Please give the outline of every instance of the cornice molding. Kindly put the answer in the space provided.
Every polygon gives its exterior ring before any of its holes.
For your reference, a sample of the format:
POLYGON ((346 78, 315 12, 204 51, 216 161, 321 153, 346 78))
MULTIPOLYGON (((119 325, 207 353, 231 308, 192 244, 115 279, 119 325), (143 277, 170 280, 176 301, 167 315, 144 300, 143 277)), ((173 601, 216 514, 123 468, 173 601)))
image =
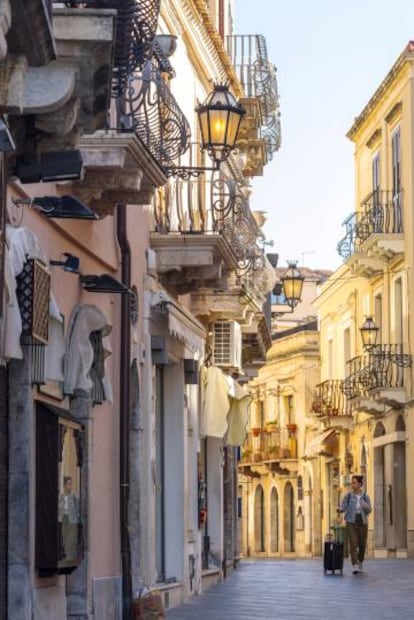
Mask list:
POLYGON ((356 117, 352 126, 346 135, 350 140, 354 140, 357 134, 371 113, 377 105, 384 97, 384 93, 390 89, 401 73, 404 68, 414 60, 414 41, 410 41, 404 50, 400 55, 365 107, 362 111, 360 115, 356 117))
POLYGON ((189 56, 194 64, 204 75, 204 80, 200 74, 200 80, 207 84, 211 78, 226 79, 230 84, 234 95, 239 98, 243 96, 243 89, 238 79, 223 42, 213 23, 204 0, 170 0, 167 8, 163 2, 161 10, 161 16, 169 26, 175 23, 175 28, 180 24, 181 35, 188 43, 187 47, 189 56), (211 72, 210 63, 214 67, 213 76, 211 72))

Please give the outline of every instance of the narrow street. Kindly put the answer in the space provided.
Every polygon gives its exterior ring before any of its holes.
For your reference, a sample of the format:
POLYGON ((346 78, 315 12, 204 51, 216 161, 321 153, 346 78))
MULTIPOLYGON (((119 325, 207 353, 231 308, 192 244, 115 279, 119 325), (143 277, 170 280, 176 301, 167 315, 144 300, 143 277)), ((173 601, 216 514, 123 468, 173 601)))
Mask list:
POLYGON ((248 560, 241 563, 236 571, 226 580, 185 605, 167 612, 167 619, 186 620, 310 620, 357 619, 363 620, 376 619, 397 620, 414 617, 414 560, 367 560, 363 575, 351 575, 349 564, 345 563, 343 575, 324 575, 320 559, 306 560, 248 560))

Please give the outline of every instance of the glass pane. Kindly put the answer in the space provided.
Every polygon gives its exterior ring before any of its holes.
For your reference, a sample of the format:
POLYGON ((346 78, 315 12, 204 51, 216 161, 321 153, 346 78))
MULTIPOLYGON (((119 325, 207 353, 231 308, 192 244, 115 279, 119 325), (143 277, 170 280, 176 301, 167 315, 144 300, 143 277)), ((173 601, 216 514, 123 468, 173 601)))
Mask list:
POLYGON ((81 540, 80 497, 80 469, 78 461, 77 431, 69 422, 59 424, 61 443, 61 460, 59 464, 59 484, 58 515, 60 538, 59 568, 75 566, 80 562, 82 549, 81 540))

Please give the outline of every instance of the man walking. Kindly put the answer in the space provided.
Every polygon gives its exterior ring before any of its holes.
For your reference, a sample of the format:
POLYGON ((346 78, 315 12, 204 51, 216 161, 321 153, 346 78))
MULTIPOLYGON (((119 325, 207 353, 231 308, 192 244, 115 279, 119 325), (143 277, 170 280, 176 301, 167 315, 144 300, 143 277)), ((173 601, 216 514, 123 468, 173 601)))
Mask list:
POLYGON ((357 475, 352 476, 351 485, 352 490, 345 495, 340 506, 337 510, 344 514, 350 546, 352 569, 353 574, 357 574, 363 570, 363 564, 366 548, 368 525, 368 516, 372 509, 369 496, 362 490, 363 484, 363 476, 357 475))

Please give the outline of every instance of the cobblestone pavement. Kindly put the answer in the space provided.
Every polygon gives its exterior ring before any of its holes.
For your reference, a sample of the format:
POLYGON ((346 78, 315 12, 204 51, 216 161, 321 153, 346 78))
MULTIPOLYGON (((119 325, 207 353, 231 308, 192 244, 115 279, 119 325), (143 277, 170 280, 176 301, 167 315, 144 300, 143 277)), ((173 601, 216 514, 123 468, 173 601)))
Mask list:
POLYGON ((414 619, 414 560, 369 560, 364 563, 364 574, 351 575, 349 563, 345 562, 344 575, 324 575, 319 559, 305 560, 246 560, 224 581, 200 596, 195 597, 188 603, 167 612, 167 620, 314 620, 358 620, 385 619, 389 620, 414 619))

